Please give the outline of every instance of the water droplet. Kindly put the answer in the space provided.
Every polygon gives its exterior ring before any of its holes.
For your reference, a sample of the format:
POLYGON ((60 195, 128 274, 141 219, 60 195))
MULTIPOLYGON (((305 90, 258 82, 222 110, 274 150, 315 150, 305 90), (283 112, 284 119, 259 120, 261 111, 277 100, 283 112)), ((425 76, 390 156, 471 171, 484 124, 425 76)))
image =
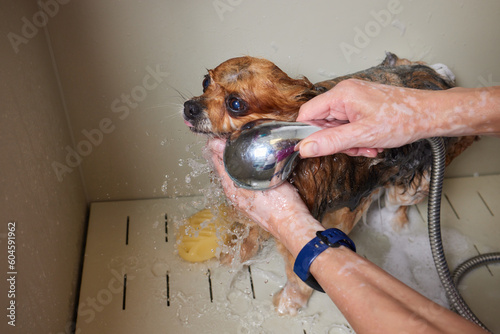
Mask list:
POLYGON ((166 263, 159 260, 154 263, 153 264, 151 270, 152 274, 156 277, 160 277, 165 276, 167 272, 169 269, 167 263, 166 263))

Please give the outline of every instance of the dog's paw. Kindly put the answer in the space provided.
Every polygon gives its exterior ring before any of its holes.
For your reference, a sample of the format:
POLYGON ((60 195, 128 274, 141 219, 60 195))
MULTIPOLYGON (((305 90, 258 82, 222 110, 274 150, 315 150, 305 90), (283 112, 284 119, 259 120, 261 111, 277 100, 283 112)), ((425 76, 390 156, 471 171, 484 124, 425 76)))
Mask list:
POLYGON ((305 307, 312 293, 312 289, 305 285, 306 288, 298 287, 292 287, 292 285, 287 283, 283 289, 273 296, 273 300, 276 310, 280 315, 288 315, 295 316, 301 308, 305 307))
POLYGON ((222 250, 219 256, 219 262, 223 265, 230 266, 232 265, 235 258, 234 254, 234 250, 230 250, 226 248, 222 250))
POLYGON ((400 232, 409 223, 409 219, 407 213, 408 206, 391 205, 386 203, 385 207, 381 209, 379 213, 381 221, 388 227, 392 228, 392 230, 396 232, 400 232))
POLYGON ((221 264, 227 265, 231 265, 239 263, 243 263, 253 258, 259 251, 264 241, 268 240, 270 237, 270 233, 264 230, 254 223, 250 223, 242 224, 238 222, 231 227, 231 237, 226 242, 220 253, 219 260, 221 264))
POLYGON ((409 220, 407 213, 408 206, 402 206, 397 209, 392 218, 391 222, 393 229, 397 232, 401 231, 404 227, 408 224, 409 220))

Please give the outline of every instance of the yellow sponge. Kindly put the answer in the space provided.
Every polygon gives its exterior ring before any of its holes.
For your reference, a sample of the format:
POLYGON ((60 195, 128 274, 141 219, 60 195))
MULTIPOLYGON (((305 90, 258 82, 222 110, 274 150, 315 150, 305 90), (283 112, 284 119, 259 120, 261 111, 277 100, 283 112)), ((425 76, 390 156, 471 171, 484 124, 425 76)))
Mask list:
POLYGON ((226 238, 220 227, 225 224, 225 220, 221 216, 228 213, 222 205, 219 209, 219 216, 215 218, 211 209, 204 209, 196 213, 187 219, 187 223, 180 227, 178 237, 177 235, 179 256, 185 260, 191 262, 200 262, 208 260, 216 256, 216 252, 217 248, 222 246, 226 238))

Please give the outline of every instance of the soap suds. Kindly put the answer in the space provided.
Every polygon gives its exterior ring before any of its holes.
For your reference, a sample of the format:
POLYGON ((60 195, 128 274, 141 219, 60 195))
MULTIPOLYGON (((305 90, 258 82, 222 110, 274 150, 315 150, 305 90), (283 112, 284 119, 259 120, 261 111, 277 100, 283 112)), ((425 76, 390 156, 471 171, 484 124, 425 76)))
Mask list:
MULTIPOLYGON (((369 211, 366 223, 359 222, 351 234, 358 248, 358 253, 362 255, 366 254, 367 258, 395 277, 433 301, 448 308, 448 303, 437 273, 431 253, 426 223, 422 219, 414 206, 409 209, 409 223, 399 231, 395 231, 391 223, 394 214, 386 208, 378 208, 375 203, 369 211)), ((445 252, 448 250, 453 252, 453 257, 459 260, 468 258, 467 252, 473 243, 465 236, 455 229, 442 226, 442 234, 445 252)))

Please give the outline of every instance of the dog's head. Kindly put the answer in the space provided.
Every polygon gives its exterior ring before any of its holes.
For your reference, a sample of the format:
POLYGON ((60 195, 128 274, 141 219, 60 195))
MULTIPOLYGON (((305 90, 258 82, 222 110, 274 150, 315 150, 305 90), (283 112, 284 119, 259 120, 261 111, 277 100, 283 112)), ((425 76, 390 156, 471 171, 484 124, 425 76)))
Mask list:
POLYGON ((193 132, 202 133, 220 137, 225 137, 245 124, 251 121, 262 118, 289 121, 295 120, 300 106, 306 101, 319 94, 322 89, 316 89, 312 83, 306 78, 292 79, 270 61, 246 56, 227 60, 213 70, 209 70, 203 81, 203 94, 184 102, 184 116, 185 122, 193 132))

